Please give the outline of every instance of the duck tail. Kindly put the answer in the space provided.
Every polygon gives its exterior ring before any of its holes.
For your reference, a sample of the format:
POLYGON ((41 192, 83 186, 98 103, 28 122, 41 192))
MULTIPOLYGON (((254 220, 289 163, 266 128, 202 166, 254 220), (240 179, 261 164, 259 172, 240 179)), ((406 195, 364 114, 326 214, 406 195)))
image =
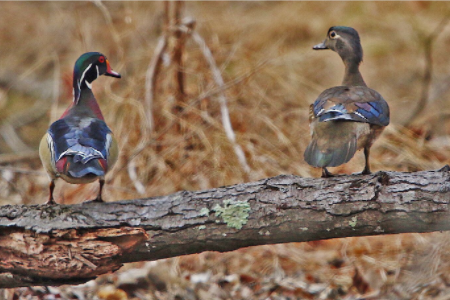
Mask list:
POLYGON ((312 166, 317 167, 333 167, 341 165, 349 161, 354 155, 357 149, 357 139, 354 135, 343 141, 339 141, 335 140, 331 144, 320 145, 319 140, 313 137, 312 141, 310 143, 307 147, 304 154, 304 158, 307 163, 312 166))
POLYGON ((66 175, 74 178, 91 177, 98 177, 105 176, 106 172, 105 169, 105 162, 102 162, 102 159, 92 159, 86 162, 81 161, 83 160, 76 159, 76 156, 64 156, 57 164, 57 168, 61 171, 59 172, 66 174, 66 175), (59 162, 59 169, 58 167, 59 162))

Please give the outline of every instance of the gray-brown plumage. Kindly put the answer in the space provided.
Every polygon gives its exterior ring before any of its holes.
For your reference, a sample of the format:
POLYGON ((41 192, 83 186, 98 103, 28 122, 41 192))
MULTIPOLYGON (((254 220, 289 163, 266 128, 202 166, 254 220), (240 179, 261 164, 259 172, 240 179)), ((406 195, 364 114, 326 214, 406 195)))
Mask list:
POLYGON ((336 26, 330 28, 324 42, 313 47, 314 50, 331 49, 339 54, 345 65, 345 73, 342 85, 330 88, 321 93, 317 99, 310 107, 310 125, 312 140, 305 151, 304 157, 307 163, 313 166, 322 168, 322 177, 332 176, 326 168, 338 166, 347 162, 352 158, 357 150, 364 149, 365 159, 365 167, 362 174, 370 174, 369 158, 370 148, 382 131, 389 123, 389 106, 379 93, 367 87, 359 71, 359 65, 362 60, 362 49, 358 33, 354 29, 349 27, 336 26))

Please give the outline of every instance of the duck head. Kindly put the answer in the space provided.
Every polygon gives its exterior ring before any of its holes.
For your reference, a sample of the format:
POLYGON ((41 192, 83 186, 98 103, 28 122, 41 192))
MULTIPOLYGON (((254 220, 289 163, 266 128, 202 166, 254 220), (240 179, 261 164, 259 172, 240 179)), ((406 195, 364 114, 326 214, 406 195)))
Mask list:
POLYGON ((117 78, 121 78, 120 74, 112 70, 109 62, 105 55, 101 53, 97 52, 89 52, 80 56, 76 62, 74 67, 73 78, 74 99, 74 103, 77 104, 79 100, 81 94, 81 90, 86 88, 91 89, 92 85, 92 82, 100 76, 103 75, 109 76, 117 78))
POLYGON ((334 26, 329 28, 326 39, 321 43, 314 46, 313 47, 314 50, 321 50, 330 49, 338 53, 344 62, 346 64, 350 63, 358 65, 362 61, 363 53, 358 32, 354 29, 350 27, 340 26, 334 26))

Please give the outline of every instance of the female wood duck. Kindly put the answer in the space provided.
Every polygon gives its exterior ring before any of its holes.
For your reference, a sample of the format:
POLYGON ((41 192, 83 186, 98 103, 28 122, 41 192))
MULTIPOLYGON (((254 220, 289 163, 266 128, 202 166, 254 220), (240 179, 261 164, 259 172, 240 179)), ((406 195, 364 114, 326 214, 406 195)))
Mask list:
POLYGON ((334 167, 348 162, 354 155, 357 150, 364 149, 365 159, 365 167, 361 174, 370 174, 369 158, 370 148, 375 140, 389 123, 389 106, 379 93, 367 87, 359 71, 359 64, 361 63, 363 54, 359 36, 356 30, 350 27, 336 26, 330 28, 324 42, 314 46, 313 50, 331 49, 339 54, 345 65, 345 72, 342 85, 330 88, 321 93, 317 99, 310 107, 310 125, 312 140, 306 149, 304 155, 306 162, 313 166, 322 168, 322 177, 332 176, 325 167, 334 167))
POLYGON ((117 159, 118 153, 118 147, 110 129, 106 124, 97 102, 91 89, 93 81, 102 75, 120 78, 120 74, 112 70, 109 62, 103 54, 96 52, 89 52, 80 56, 75 65, 73 75, 73 102, 64 113, 61 118, 52 124, 40 142, 39 152, 42 163, 51 180, 48 204, 55 204, 53 193, 56 179, 60 177, 68 183, 77 184, 89 183, 99 178, 100 187, 96 201, 103 201, 101 195, 106 173, 112 168, 117 159))

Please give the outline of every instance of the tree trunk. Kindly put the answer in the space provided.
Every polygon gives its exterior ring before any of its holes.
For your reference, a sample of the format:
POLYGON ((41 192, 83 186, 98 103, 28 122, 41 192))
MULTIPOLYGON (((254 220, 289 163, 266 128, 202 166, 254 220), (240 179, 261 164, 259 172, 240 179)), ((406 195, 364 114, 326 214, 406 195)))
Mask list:
POLYGON ((283 175, 254 182, 201 191, 183 191, 171 195, 152 198, 106 203, 89 202, 77 205, 62 205, 6 206, 0 207, 0 289, 21 286, 71 284, 85 282, 101 274, 118 269, 123 263, 147 260, 153 260, 206 251, 230 251, 243 247, 277 243, 298 242, 355 236, 450 230, 450 214, 448 208, 450 200, 450 169, 447 165, 442 170, 411 173, 391 172, 380 172, 369 175, 338 176, 325 179, 299 177, 291 175, 283 175))

